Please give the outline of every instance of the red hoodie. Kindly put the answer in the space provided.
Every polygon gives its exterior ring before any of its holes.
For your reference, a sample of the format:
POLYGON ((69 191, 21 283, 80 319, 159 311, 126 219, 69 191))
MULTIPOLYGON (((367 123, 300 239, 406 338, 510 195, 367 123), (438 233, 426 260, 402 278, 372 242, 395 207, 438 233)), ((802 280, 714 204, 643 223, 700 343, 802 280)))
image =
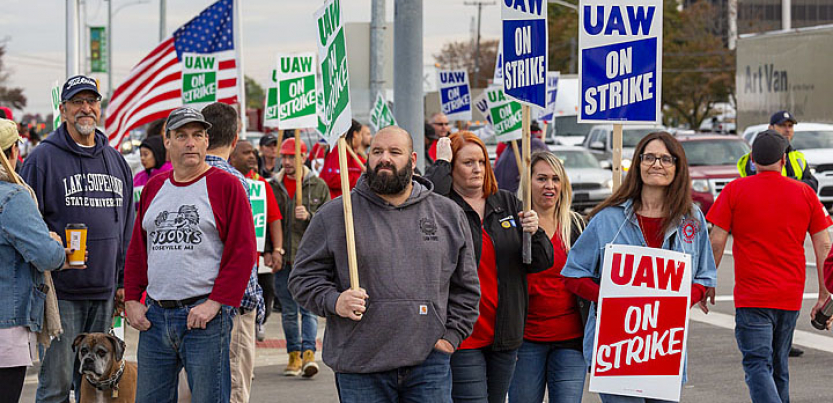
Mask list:
MULTIPOLYGON (((328 153, 321 171, 319 177, 326 182, 330 190, 331 199, 334 199, 342 194, 339 163, 339 154, 337 149, 333 149, 330 153, 328 153)), ((362 173, 361 167, 348 153, 347 160, 349 182, 350 190, 355 186, 362 173)), ((360 155, 359 157, 363 165, 365 162, 360 155)))

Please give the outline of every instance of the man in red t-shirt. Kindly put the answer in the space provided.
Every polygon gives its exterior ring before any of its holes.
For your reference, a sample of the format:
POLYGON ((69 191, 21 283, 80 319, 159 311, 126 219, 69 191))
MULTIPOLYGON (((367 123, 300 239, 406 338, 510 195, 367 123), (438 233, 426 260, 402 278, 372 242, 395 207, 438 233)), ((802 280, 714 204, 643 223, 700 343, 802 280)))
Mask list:
POLYGON ((752 402, 772 401, 778 395, 781 401, 789 401, 788 355, 803 296, 806 268, 804 242, 807 232, 811 234, 818 270, 819 298, 810 315, 819 310, 829 296, 823 282, 822 265, 831 244, 827 229, 833 222, 811 188, 806 184, 781 176, 781 170, 786 161, 787 140, 775 131, 769 130, 758 134, 752 148, 751 157, 759 173, 754 176, 737 179, 726 186, 707 215, 707 220, 714 224, 710 237, 717 267, 722 257, 729 232, 733 234, 733 255, 735 263, 736 340, 743 357, 743 365, 752 402))

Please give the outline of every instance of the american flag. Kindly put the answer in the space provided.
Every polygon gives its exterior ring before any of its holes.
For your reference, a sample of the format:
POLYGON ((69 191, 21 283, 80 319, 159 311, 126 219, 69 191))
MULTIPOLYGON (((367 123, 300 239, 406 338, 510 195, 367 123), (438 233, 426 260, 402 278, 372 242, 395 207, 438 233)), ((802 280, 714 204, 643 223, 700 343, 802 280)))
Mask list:
POLYGON ((114 91, 106 111, 105 127, 110 139, 110 144, 117 147, 125 136, 134 128, 161 118, 166 118, 171 111, 182 105, 182 53, 187 52, 213 55, 218 62, 217 79, 217 101, 234 105, 238 100, 238 77, 233 24, 234 0, 219 0, 204 10, 197 16, 174 32, 172 36, 161 43, 133 68, 123 83, 114 91))

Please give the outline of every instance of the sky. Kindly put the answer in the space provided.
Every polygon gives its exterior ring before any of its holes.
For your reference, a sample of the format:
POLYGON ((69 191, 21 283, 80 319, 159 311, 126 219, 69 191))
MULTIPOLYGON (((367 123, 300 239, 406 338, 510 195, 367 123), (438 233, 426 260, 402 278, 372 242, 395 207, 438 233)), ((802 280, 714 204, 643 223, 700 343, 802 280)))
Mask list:
MULTIPOLYGON (((50 91, 57 80, 62 84, 65 79, 65 0, 3 0, 3 12, 0 16, 0 39, 5 41, 7 48, 4 64, 10 75, 7 86, 23 88, 29 103, 23 112, 47 114, 51 112, 50 91)), ((316 51, 314 12, 324 4, 324 0, 242 0, 244 73, 265 86, 277 52, 316 51)), ((114 88, 118 85, 138 62, 159 43, 159 0, 112 0, 114 13, 112 39, 114 88)), ((423 64, 432 64, 434 55, 448 42, 470 39, 477 7, 465 5, 466 0, 423 0, 424 35, 423 64)), ((215 0, 167 0, 167 15, 166 34, 171 34, 215 0)), ((371 17, 371 0, 341 0, 345 22, 369 22, 371 17)), ((498 38, 500 31, 500 3, 496 1, 495 5, 483 7, 481 33, 481 40, 498 38)), ((107 17, 107 2, 103 0, 85 0, 86 25, 105 26, 107 17)), ((386 0, 387 20, 393 22, 394 0, 386 0)), ((103 90, 107 90, 107 74, 93 74, 101 81, 103 90)))

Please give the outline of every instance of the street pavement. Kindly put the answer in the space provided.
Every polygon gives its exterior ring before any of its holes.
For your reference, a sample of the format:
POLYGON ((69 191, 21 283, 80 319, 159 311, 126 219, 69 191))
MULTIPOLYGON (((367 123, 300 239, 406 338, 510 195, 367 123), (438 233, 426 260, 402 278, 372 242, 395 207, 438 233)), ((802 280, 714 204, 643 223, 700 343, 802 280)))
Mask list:
MULTIPOLYGON (((692 311, 688 347, 688 366, 689 382, 683 387, 682 402, 750 402, 741 364, 741 357, 734 338, 734 306, 732 300, 734 260, 728 252, 718 270, 717 303, 708 315, 702 314, 696 307, 692 311)), ((799 319, 794 344, 805 350, 804 356, 790 359, 791 403, 833 401, 833 388, 829 379, 833 368, 833 333, 817 331, 810 324, 809 312, 815 302, 818 289, 814 255, 808 238, 805 247, 808 265, 804 304, 799 319)), ((334 402, 338 401, 332 371, 322 363, 320 372, 315 378, 286 377, 282 374, 287 358, 279 316, 275 313, 267 324, 267 341, 258 346, 251 402, 310 403, 334 402)), ((26 382, 21 402, 34 402, 37 368, 31 368, 26 382)), ((137 333, 128 328, 126 336, 128 346, 127 357, 135 360, 137 333)), ((588 392, 586 385, 583 402, 600 402, 598 395, 588 392)), ((319 343, 323 335, 325 322, 321 319, 319 329, 319 343)), ((726 250, 731 252, 731 241, 726 250)))

